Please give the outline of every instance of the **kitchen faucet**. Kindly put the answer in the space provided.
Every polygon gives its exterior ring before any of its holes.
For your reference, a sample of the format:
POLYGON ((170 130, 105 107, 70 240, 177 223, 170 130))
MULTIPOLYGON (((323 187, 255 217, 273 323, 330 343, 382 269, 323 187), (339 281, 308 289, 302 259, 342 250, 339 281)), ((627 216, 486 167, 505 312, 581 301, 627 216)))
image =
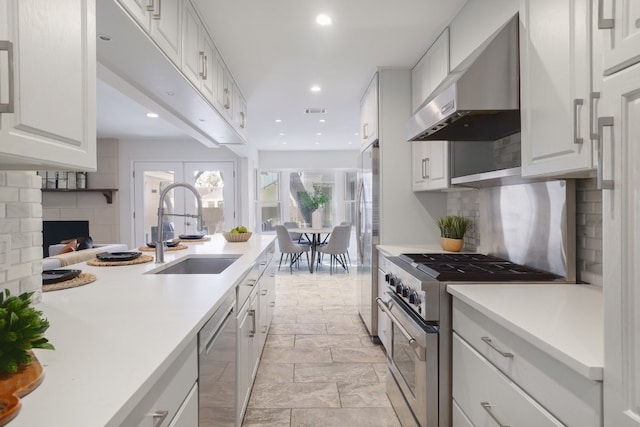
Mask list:
POLYGON ((202 202, 201 197, 195 187, 187 183, 173 183, 168 186, 161 192, 159 201, 158 212, 157 241, 155 245, 155 263, 164 263, 164 237, 163 216, 179 216, 184 217, 197 218, 199 230, 204 229, 204 224, 202 212, 202 202), (197 203, 197 215, 189 214, 182 214, 164 213, 164 200, 168 192, 177 187, 183 187, 190 190, 195 195, 197 203))

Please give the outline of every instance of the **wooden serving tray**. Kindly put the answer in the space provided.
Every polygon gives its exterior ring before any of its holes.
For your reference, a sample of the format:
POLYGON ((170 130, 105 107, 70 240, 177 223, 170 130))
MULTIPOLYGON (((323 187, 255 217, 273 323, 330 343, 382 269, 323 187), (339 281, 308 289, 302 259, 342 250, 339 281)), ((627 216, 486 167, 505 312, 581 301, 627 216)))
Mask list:
POLYGON ((0 375, 0 426, 3 426, 13 419, 18 413, 21 406, 20 398, 28 394, 40 385, 44 378, 43 368, 33 353, 29 352, 32 358, 32 362, 28 365, 20 369, 16 374, 8 375, 0 375))

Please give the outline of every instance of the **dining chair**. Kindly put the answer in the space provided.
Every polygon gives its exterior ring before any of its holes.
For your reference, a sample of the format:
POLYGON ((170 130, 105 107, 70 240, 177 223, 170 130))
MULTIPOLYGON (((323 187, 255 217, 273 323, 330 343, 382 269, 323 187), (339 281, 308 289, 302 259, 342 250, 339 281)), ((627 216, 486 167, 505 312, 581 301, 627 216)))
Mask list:
POLYGON ((351 230, 351 226, 352 226, 351 222, 345 221, 344 221, 339 224, 342 226, 348 226, 349 228, 349 234, 347 244, 347 250, 346 254, 348 261, 349 264, 351 264, 350 254, 349 253, 348 249, 350 245, 351 230))
POLYGON ((347 259, 351 228, 349 225, 339 225, 334 227, 326 245, 321 246, 317 249, 320 254, 330 254, 330 274, 333 274, 334 265, 341 265, 346 272, 349 272, 347 259))
MULTIPOLYGON (((303 233, 293 232, 289 233, 293 241, 298 243, 301 244, 310 244, 310 243, 303 233)), ((297 222, 290 221, 286 221, 284 222, 283 223, 284 227, 288 229, 295 228, 299 228, 299 223, 297 222)))
POLYGON ((310 249, 310 246, 302 244, 296 244, 292 239, 287 229, 282 225, 276 225, 275 227, 279 249, 281 253, 280 261, 278 267, 278 271, 281 266, 283 258, 286 254, 285 262, 289 259, 290 267, 290 271, 292 274, 292 268, 294 264, 299 265, 299 260, 303 253, 306 255, 307 260, 307 264, 309 264, 309 258, 308 253, 310 249))

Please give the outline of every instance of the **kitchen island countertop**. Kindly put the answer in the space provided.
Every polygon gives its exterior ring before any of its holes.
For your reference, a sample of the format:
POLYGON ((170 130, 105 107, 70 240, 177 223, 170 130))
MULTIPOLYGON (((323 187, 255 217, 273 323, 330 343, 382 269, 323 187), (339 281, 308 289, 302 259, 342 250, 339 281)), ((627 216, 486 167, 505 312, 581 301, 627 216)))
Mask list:
POLYGON ((518 335, 559 361, 591 380, 602 381, 604 360, 604 334, 602 288, 592 285, 552 284, 475 284, 471 285, 457 284, 447 286, 448 292, 507 329, 518 335))
POLYGON ((220 274, 162 275, 144 274, 161 266, 152 262, 142 264, 111 267, 94 267, 81 263, 69 267, 96 274, 96 282, 75 288, 43 293, 42 302, 35 305, 52 324, 45 335, 57 350, 34 350, 44 368, 45 378, 41 385, 22 399, 22 407, 16 418, 10 423, 11 427, 31 426, 118 426, 186 346, 196 337, 199 330, 213 313, 222 297, 233 289, 256 260, 274 241, 274 236, 255 234, 246 243, 228 243, 217 233, 207 242, 187 243, 188 249, 164 253, 166 263, 188 255, 223 254, 238 254, 240 258, 220 274))

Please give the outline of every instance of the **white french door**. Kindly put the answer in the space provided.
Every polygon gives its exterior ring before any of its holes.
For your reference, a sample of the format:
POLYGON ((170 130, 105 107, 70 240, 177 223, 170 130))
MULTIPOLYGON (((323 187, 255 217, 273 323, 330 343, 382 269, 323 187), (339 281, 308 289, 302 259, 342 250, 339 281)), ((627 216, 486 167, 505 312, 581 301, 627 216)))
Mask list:
MULTIPOLYGON (((196 188, 202 199, 204 225, 209 234, 228 230, 234 227, 235 207, 235 164, 231 162, 134 162, 134 232, 135 246, 142 246, 148 241, 154 241, 157 234, 159 201, 162 190, 172 183, 184 182, 190 184, 196 188)), ((178 186, 167 194, 163 203, 165 211, 168 215, 164 218, 163 227, 166 238, 176 237, 181 234, 193 234, 200 231, 196 219, 182 216, 171 216, 170 214, 196 214, 197 201, 190 191, 178 186)))

